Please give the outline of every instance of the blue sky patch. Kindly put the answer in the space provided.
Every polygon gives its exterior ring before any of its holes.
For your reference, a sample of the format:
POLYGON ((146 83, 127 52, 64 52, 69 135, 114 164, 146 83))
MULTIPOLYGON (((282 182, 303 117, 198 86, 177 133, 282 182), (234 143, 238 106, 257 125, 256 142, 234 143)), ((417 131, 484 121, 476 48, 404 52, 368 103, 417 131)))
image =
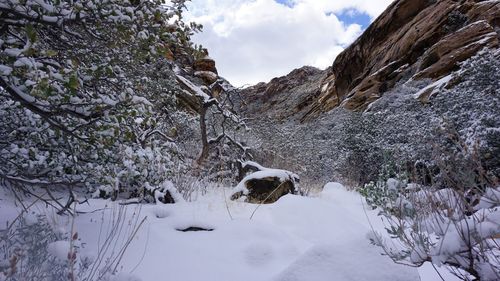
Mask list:
POLYGON ((293 0, 276 0, 274 1, 280 4, 291 8, 291 7, 295 7, 293 6, 295 5, 293 0))
POLYGON ((327 13, 327 15, 335 14, 339 20, 345 24, 345 25, 358 24, 362 26, 362 29, 366 29, 370 24, 371 23, 371 19, 369 15, 365 13, 363 13, 353 9, 349 9, 338 13, 327 13))

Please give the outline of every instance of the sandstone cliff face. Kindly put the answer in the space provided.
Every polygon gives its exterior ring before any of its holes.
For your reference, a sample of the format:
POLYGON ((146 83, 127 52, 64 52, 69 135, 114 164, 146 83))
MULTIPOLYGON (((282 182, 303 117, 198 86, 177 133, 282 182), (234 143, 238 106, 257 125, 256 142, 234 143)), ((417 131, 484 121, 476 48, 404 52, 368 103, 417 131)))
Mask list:
POLYGON ((304 66, 289 73, 288 75, 272 79, 269 83, 260 83, 251 87, 242 90, 241 96, 243 99, 243 104, 241 108, 244 113, 253 117, 258 116, 260 117, 265 116, 277 120, 293 119, 299 113, 312 104, 319 97, 321 83, 326 77, 327 72, 308 66, 304 66))
MULTIPOLYGON (((416 80, 427 79, 438 80, 459 68, 459 63, 469 58, 485 47, 494 49, 499 47, 500 29, 500 1, 460 0, 396 0, 356 41, 337 57, 332 66, 323 73, 321 82, 307 85, 314 88, 303 90, 301 95, 303 103, 298 104, 294 113, 299 115, 302 121, 313 119, 322 113, 340 106, 353 111, 365 111, 369 105, 398 83, 411 79, 416 80)), ((273 83, 293 80, 293 76, 263 85, 258 85, 249 91, 244 92, 254 99, 259 97, 263 100, 270 98, 268 88, 272 88, 272 99, 277 100, 280 94, 286 97, 291 87, 298 88, 291 84, 285 85, 273 83)))
POLYGON ((406 78, 420 79, 427 78, 437 80, 457 69, 459 62, 471 57, 484 47, 495 48, 499 47, 500 1, 489 1, 465 0, 461 1, 445 0, 436 1, 422 0, 400 0, 394 2, 366 31, 358 40, 337 57, 327 77, 323 82, 320 96, 306 114, 306 118, 331 109, 339 105, 351 110, 361 111, 367 108, 369 104, 376 100, 386 91, 394 86, 396 82, 406 78))

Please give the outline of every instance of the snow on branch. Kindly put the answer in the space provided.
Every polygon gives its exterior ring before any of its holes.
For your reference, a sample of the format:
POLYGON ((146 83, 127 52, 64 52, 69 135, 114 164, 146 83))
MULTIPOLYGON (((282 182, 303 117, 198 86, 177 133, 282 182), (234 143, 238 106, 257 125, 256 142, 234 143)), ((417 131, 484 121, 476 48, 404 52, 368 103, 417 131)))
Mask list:
POLYGON ((246 161, 242 163, 242 168, 244 169, 248 169, 252 168, 258 171, 262 171, 268 169, 264 167, 256 162, 252 161, 246 161))

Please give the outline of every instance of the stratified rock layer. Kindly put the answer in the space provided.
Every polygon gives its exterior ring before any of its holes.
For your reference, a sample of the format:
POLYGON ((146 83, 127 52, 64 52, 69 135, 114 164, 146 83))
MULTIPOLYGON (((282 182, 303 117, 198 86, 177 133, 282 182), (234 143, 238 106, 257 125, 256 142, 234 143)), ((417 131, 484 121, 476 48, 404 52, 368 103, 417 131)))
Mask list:
POLYGON ((469 58, 485 47, 499 48, 500 1, 461 1, 443 0, 439 1, 417 0, 400 0, 394 2, 366 31, 359 39, 338 56, 322 84, 321 93, 305 116, 307 118, 340 105, 348 109, 360 111, 366 109, 370 103, 376 100, 386 91, 394 86, 397 81, 409 76, 417 79, 430 78, 436 80, 441 78, 457 68, 460 62, 469 58))
POLYGON ((282 119, 292 116, 303 121, 315 119, 322 113, 339 106, 355 111, 364 111, 375 101, 398 83, 412 79, 416 80, 429 79, 436 81, 458 69, 461 62, 471 57, 484 48, 498 49, 500 39, 500 1, 464 0, 460 1, 446 0, 433 1, 429 0, 396 0, 381 14, 361 36, 338 56, 330 68, 322 72, 304 68, 292 72, 286 76, 274 79, 268 84, 262 83, 243 91, 244 99, 249 105, 248 113, 266 112, 270 116, 269 109, 279 112, 274 114, 282 119))
POLYGON ((194 62, 194 76, 195 76, 202 79, 205 83, 209 85, 215 82, 218 78, 218 74, 215 61, 211 58, 207 56, 206 57, 199 59, 194 62))
POLYGON ((288 75, 272 79, 269 83, 262 83, 243 89, 241 95, 243 102, 241 109, 245 115, 259 118, 266 117, 277 120, 285 120, 295 118, 316 100, 320 93, 320 85, 326 76, 326 72, 316 68, 308 66, 304 66, 289 73, 288 75))

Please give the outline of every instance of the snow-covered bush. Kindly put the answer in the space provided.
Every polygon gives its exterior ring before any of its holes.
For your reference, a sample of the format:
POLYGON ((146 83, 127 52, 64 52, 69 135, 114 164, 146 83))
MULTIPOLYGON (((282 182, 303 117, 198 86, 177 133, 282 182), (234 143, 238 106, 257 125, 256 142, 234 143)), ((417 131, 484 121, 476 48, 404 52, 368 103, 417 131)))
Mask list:
POLYGON ((379 180, 379 181, 367 183, 363 187, 359 189, 360 194, 364 196, 366 200, 368 205, 375 209, 378 205, 388 209, 395 207, 391 205, 396 199, 402 191, 401 185, 399 181, 393 178, 391 178, 386 181, 379 180))
POLYGON ((456 130, 469 144, 477 142, 481 162, 489 172, 498 175, 500 150, 499 122, 500 118, 498 90, 500 86, 499 69, 500 61, 493 51, 486 50, 464 62, 461 69, 454 74, 453 83, 432 97, 429 103, 424 104, 413 95, 430 84, 431 80, 412 80, 410 73, 389 91, 384 93, 378 100, 371 104, 367 112, 359 113, 351 112, 342 108, 336 108, 314 120, 299 124, 289 120, 280 123, 272 120, 262 120, 248 121, 257 137, 248 136, 249 141, 256 150, 256 159, 265 165, 269 165, 266 151, 271 150, 285 159, 292 159, 296 167, 287 169, 301 171, 303 180, 336 181, 350 182, 359 185, 378 181, 379 172, 389 161, 397 164, 402 172, 407 168, 411 170, 416 162, 423 163, 433 175, 436 165, 432 156, 433 146, 442 143, 443 134, 439 132, 443 123, 447 123, 456 130))
POLYGON ((384 239, 382 235, 377 235, 372 239, 373 243, 382 247, 385 253, 396 262, 410 265, 419 266, 426 262, 449 268, 452 273, 464 280, 498 280, 500 276, 500 224, 500 186, 498 180, 485 172, 477 156, 477 152, 458 140, 456 138, 449 139, 449 143, 434 154, 435 162, 439 168, 439 175, 432 179, 429 185, 418 184, 420 180, 413 175, 400 180, 392 178, 386 181, 379 181, 375 186, 367 185, 361 190, 363 195, 367 196, 367 202, 374 207, 378 207, 387 225, 387 230, 392 239, 384 239))
POLYGON ((0 34, 0 110, 0 176, 3 181, 17 181, 23 184, 38 183, 56 183, 60 186, 87 186, 92 191, 102 191, 104 196, 109 196, 116 192, 136 193, 147 183, 153 186, 159 185, 170 177, 172 167, 187 164, 178 162, 184 157, 170 133, 174 129, 188 124, 176 103, 176 93, 180 91, 174 70, 184 63, 190 63, 200 50, 190 40, 190 36, 201 26, 183 23, 182 14, 185 1, 173 1, 168 5, 162 0, 146 1, 99 0, 83 1, 21 1, 7 0, 0 3, 2 14, 0 21, 3 30, 0 34))
POLYGON ((57 233, 47 221, 44 216, 36 215, 32 213, 19 217, 17 221, 13 222, 5 229, 0 229, 0 280, 39 280, 43 281, 72 280, 76 280, 87 271, 91 263, 89 259, 79 256, 79 244, 77 240, 77 236, 69 237, 63 233, 57 233), (72 238, 73 243, 69 243, 72 238))
MULTIPOLYGON (((5 228, 0 228, 0 280, 5 281, 37 280, 44 281, 101 281, 122 280, 121 277, 127 276, 120 267, 123 256, 131 242, 145 221, 145 216, 141 221, 140 207, 137 207, 131 216, 125 216, 127 206, 116 204, 108 210, 102 210, 104 216, 107 211, 111 212, 106 220, 102 220, 98 236, 93 239, 83 239, 96 245, 83 243, 75 223, 76 214, 72 214, 67 221, 61 221, 59 217, 50 217, 47 208, 43 214, 31 210, 39 209, 37 205, 41 200, 35 200, 30 205, 26 204, 17 217, 7 222, 5 228), (87 245, 91 247, 97 246, 97 251, 93 252, 86 249, 87 245)), ((20 202, 27 198, 19 197, 20 202)), ((165 190, 172 187, 165 186, 165 190)))
POLYGON ((440 93, 432 100, 437 114, 447 123, 447 126, 454 128, 459 136, 464 140, 465 145, 470 147, 477 146, 478 156, 485 169, 493 176, 500 178, 500 158, 496 156, 500 154, 500 110, 500 97, 499 93, 500 85, 500 53, 494 54, 492 50, 485 49, 470 59, 462 63, 461 68, 456 75, 456 83, 451 88, 440 93))
POLYGON ((382 146, 378 144, 378 139, 381 132, 377 127, 376 119, 369 116, 364 116, 361 114, 354 113, 350 120, 339 130, 340 136, 340 143, 337 147, 344 156, 344 165, 338 170, 350 182, 355 184, 368 182, 374 180, 378 174, 380 163, 384 163, 384 152, 382 146))

